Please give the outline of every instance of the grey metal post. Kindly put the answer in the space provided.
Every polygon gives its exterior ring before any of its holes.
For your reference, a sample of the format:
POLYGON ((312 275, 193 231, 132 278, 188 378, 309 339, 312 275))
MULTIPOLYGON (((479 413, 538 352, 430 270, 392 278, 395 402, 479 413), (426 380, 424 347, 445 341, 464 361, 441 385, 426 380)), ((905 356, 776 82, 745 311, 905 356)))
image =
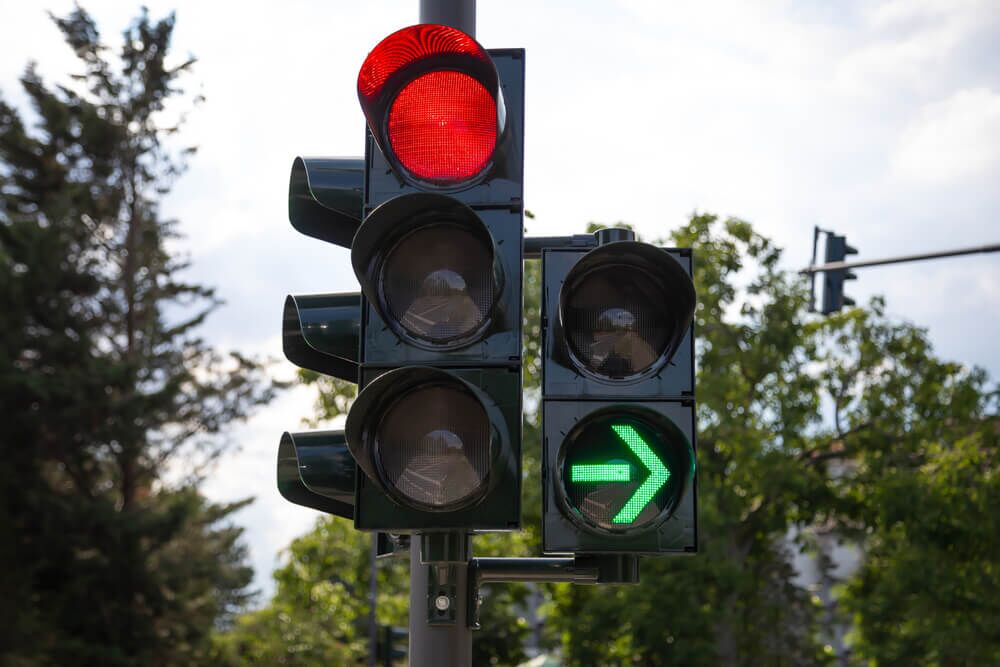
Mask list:
POLYGON ((476 0, 420 0, 419 11, 419 23, 433 23, 451 26, 460 30, 475 38, 476 18, 476 0))
MULTIPOLYGON (((421 539, 412 539, 410 549, 409 663, 410 667, 471 667, 472 647, 472 632, 467 623, 469 588, 467 563, 454 563, 450 568, 446 565, 429 565, 421 563, 421 539), (455 594, 448 602, 454 610, 454 623, 430 625, 428 621, 430 606, 433 602, 428 595, 431 574, 441 568, 450 569, 452 577, 449 583, 454 585, 455 594)), ((471 536, 464 535, 464 553, 470 553, 471 536)))

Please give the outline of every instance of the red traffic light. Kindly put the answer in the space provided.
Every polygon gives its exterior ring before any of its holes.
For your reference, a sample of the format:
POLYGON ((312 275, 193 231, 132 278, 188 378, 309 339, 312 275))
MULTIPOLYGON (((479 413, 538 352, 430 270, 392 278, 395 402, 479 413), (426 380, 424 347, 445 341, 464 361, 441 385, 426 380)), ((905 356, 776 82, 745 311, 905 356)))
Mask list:
POLYGON ((381 41, 363 63, 358 80, 359 98, 372 133, 383 152, 401 175, 425 185, 448 187, 466 184, 488 171, 505 121, 505 113, 496 70, 488 54, 473 38, 456 29, 444 25, 422 24, 400 30, 381 41))
POLYGON ((404 86, 390 107, 388 122, 388 139, 397 158, 410 173, 421 179, 431 181, 463 181, 478 175, 488 163, 496 144, 496 102, 480 82, 463 73, 447 70, 438 70, 423 75, 404 86))

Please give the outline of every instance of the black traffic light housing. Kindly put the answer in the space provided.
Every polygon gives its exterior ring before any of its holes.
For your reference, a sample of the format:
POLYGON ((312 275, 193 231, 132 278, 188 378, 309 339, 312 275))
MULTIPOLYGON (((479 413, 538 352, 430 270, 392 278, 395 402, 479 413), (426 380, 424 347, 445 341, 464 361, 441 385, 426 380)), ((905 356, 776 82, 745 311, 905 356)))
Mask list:
MULTIPOLYGON (((287 295, 282 314, 283 350, 287 358, 300 367, 356 383, 359 377, 359 355, 362 302, 360 293, 287 295)), ((304 234, 337 245, 347 245, 360 225, 363 208, 364 161, 357 158, 299 158, 293 161, 289 180, 288 199, 289 219, 294 228, 304 234)), ((278 491, 290 502, 346 518, 354 518, 357 467, 349 451, 343 431, 318 431, 307 433, 283 433, 279 445, 276 470, 278 491)))
MULTIPOLYGON (((351 242, 351 262, 362 288, 359 361, 361 389, 348 417, 346 436, 359 467, 355 501, 355 527, 364 530, 385 530, 393 533, 514 529, 520 522, 522 204, 524 59, 522 50, 486 51, 467 35, 446 26, 422 25, 396 32, 373 49, 359 74, 359 98, 368 121, 362 221, 351 242), (487 103, 486 116, 495 122, 495 147, 474 166, 450 158, 419 151, 407 143, 408 156, 394 147, 395 111, 409 86, 441 72, 470 77, 487 103), (440 52, 443 44, 458 45, 457 52, 440 52)), ((436 120, 431 126, 405 129, 436 140, 441 126, 436 120)))
MULTIPOLYGON (((856 274, 846 269, 833 269, 824 272, 824 281, 823 300, 821 312, 825 315, 839 311, 845 305, 849 306, 855 304, 854 300, 844 294, 844 281, 858 278, 856 274)), ((825 260, 827 264, 835 262, 844 262, 848 254, 856 254, 857 250, 846 243, 846 236, 828 232, 826 237, 825 252, 825 260)))
POLYGON ((697 551, 693 316, 695 304, 691 249, 665 249, 629 240, 603 243, 593 250, 547 249, 542 251, 543 419, 543 547, 546 553, 604 554, 687 553, 697 551))
POLYGON ((348 416, 345 432, 284 435, 279 448, 278 489, 292 502, 354 519, 356 528, 397 533, 515 529, 520 522, 521 322, 524 51, 486 51, 468 35, 444 25, 417 25, 391 34, 370 53, 359 74, 358 93, 368 124, 365 158, 296 158, 289 181, 289 218, 299 232, 351 250, 351 261, 363 293, 288 296, 282 313, 285 356, 304 368, 359 384, 359 394, 348 416))

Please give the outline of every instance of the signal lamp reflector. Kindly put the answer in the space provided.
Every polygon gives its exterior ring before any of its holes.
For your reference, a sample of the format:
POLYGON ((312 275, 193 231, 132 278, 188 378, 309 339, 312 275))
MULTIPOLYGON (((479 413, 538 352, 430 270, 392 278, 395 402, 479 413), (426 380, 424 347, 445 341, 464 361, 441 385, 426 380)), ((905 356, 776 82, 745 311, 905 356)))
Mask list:
POLYGON ((442 182, 463 181, 478 175, 485 167, 493 154, 497 138, 497 103, 479 81, 462 72, 441 70, 427 73, 408 83, 395 98, 390 109, 388 119, 388 137, 393 151, 403 166, 416 177, 424 180, 442 182))
POLYGON ((612 531, 619 531, 645 527, 672 513, 693 473, 694 457, 690 443, 673 423, 660 415, 617 408, 610 408, 583 419, 568 435, 562 447, 560 468, 564 498, 572 514, 590 526, 612 531))
POLYGON ((591 373, 607 379, 618 380, 640 375, 669 361, 692 319, 694 307, 694 292, 692 282, 674 258, 659 248, 638 242, 626 241, 602 246, 589 253, 570 272, 562 289, 560 304, 561 323, 571 352, 576 361, 591 373))
POLYGON ((419 228, 403 238, 387 255, 382 265, 380 282, 387 315, 410 335, 434 344, 442 344, 467 337, 482 327, 493 306, 497 287, 494 280, 492 247, 466 228, 444 224, 419 228))
POLYGON ((490 471, 492 458, 490 421, 478 399, 456 386, 438 385, 424 385, 405 393, 388 408, 376 431, 375 456, 385 482, 408 501, 437 509, 458 505, 471 499, 481 491, 490 471))

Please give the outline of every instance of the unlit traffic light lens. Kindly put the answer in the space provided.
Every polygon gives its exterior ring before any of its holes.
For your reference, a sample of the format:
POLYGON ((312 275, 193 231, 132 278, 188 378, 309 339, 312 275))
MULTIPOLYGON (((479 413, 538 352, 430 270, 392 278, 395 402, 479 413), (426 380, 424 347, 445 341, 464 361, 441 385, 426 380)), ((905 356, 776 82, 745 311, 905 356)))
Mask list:
POLYGON ((613 379, 618 379, 642 373, 658 362, 667 351, 673 333, 668 310, 672 301, 663 284, 642 270, 628 265, 610 264, 594 269, 574 282, 564 293, 564 329, 574 354, 585 367, 596 374, 613 379))
POLYGON ((470 336, 482 327, 493 307, 496 292, 492 249, 484 240, 467 230, 453 225, 437 225, 420 228, 402 239, 388 254, 382 266, 381 282, 387 315, 412 336, 433 344, 444 344, 470 336))
POLYGON ((432 508, 448 508, 467 501, 481 491, 490 471, 492 458, 490 422, 484 409, 476 398, 460 388, 437 384, 418 387, 406 393, 389 407, 377 430, 376 441, 376 455, 385 482, 408 500, 432 508))
POLYGON ((693 464, 693 456, 689 446, 676 428, 637 416, 629 412, 616 413, 611 411, 586 419, 569 436, 564 444, 562 470, 563 488, 570 507, 591 524, 605 529, 622 530, 645 526, 673 509, 680 497, 686 477, 693 464))

